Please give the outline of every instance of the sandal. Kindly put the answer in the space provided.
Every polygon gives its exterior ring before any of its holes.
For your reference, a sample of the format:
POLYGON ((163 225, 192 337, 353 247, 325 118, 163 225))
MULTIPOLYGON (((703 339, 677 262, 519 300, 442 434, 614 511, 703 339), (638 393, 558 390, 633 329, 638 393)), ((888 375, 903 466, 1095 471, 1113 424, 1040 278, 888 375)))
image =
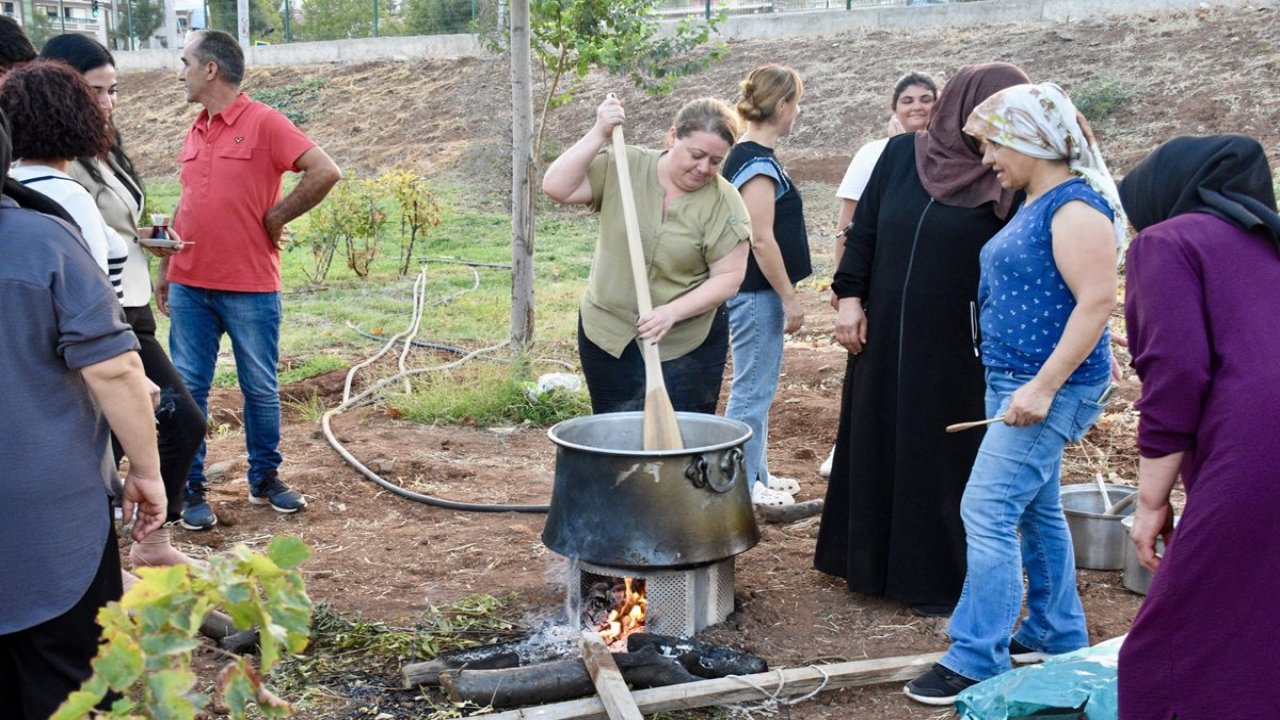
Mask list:
POLYGON ((834 445, 831 451, 818 470, 819 475, 824 478, 829 478, 831 474, 834 457, 834 445))
POLYGON ((779 491, 791 494, 797 493, 800 487, 798 482, 793 479, 775 476, 769 473, 766 487, 771 490, 779 491))
POLYGON ((796 500, 788 493, 771 489, 758 481, 754 483, 751 493, 751 498, 754 505, 769 506, 781 506, 794 504, 796 500))

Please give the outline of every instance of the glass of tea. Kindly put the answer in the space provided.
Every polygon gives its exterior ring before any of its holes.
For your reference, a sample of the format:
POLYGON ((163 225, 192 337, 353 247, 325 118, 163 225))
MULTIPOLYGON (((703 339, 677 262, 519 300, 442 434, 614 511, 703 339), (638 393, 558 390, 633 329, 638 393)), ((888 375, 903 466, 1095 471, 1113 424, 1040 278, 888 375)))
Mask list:
POLYGON ((153 225, 152 230, 152 239, 157 240, 162 240, 169 239, 168 227, 170 220, 169 215, 158 213, 152 213, 151 217, 153 225))

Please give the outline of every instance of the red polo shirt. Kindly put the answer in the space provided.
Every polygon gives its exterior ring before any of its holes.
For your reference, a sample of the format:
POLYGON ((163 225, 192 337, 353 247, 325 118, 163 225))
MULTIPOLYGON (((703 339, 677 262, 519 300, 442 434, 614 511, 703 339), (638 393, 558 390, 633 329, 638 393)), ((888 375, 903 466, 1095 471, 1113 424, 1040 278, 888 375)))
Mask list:
POLYGON ((279 201, 284 172, 297 171, 296 160, 315 144, 280 113, 241 92, 233 103, 211 118, 207 110, 202 110, 189 129, 179 158, 181 195, 173 227, 183 240, 194 242, 169 260, 168 279, 179 284, 209 289, 249 292, 268 292, 281 290, 279 253, 263 226, 263 217, 279 201))

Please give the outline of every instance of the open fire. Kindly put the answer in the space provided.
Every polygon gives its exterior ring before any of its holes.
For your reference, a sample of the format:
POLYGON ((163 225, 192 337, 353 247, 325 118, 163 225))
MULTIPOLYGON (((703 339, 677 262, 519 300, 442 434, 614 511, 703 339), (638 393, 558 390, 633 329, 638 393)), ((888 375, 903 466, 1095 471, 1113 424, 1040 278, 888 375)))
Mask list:
POLYGON ((597 630, 612 652, 626 652, 627 637, 635 633, 644 631, 648 605, 645 589, 646 582, 644 578, 611 578, 591 584, 584 598, 582 614, 584 625, 597 630))

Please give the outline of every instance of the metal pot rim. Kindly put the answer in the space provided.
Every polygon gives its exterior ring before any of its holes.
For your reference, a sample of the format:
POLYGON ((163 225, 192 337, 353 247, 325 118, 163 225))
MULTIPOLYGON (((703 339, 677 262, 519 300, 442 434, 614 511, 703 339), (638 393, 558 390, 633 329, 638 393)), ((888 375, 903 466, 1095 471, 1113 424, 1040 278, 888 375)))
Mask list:
POLYGON ((678 422, 684 419, 700 422, 709 421, 736 426, 741 434, 734 439, 716 444, 689 448, 666 450, 620 449, 605 448, 578 444, 558 437, 557 433, 575 426, 589 423, 603 417, 616 418, 633 418, 643 423, 643 411, 623 412, 581 416, 562 421, 547 430, 547 436, 553 443, 565 448, 603 455, 618 456, 675 457, 706 452, 713 452, 737 446, 749 440, 753 433, 750 427, 741 421, 717 415, 680 411, 675 413, 678 422))
MULTIPOLYGON (((1133 515, 1136 509, 1132 506, 1126 509, 1123 514, 1108 515, 1103 512, 1088 511, 1065 507, 1065 502, 1063 509, 1065 515, 1089 519, 1112 521, 1133 515)), ((1090 483, 1080 483, 1061 486, 1060 495, 1076 494, 1097 493, 1097 486, 1090 483)), ((1136 487, 1114 484, 1105 484, 1109 495, 1111 490, 1131 490, 1133 494, 1139 492, 1136 487)))

